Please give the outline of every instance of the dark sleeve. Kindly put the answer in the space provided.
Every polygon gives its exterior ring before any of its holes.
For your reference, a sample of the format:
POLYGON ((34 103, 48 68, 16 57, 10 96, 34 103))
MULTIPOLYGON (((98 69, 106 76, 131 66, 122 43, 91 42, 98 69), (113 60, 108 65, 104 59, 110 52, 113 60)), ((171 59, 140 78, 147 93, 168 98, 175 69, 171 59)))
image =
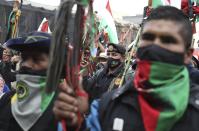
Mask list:
POLYGON ((12 82, 16 81, 16 72, 8 72, 8 74, 10 82, 12 82))
POLYGON ((16 70, 16 64, 18 63, 11 63, 11 68, 12 70, 16 70))
POLYGON ((95 85, 96 80, 96 76, 91 76, 93 77, 88 76, 84 76, 86 77, 83 77, 83 87, 86 92, 89 93, 94 85, 95 85))
POLYGON ((1 97, 0 102, 0 109, 1 107, 0 112, 1 110, 1 109, 11 101, 11 97, 15 94, 15 91, 11 91, 6 93, 1 97))
POLYGON ((89 94, 91 93, 92 87, 93 89, 95 85, 98 77, 100 73, 102 70, 98 70, 100 71, 97 71, 94 75, 90 77, 91 76, 87 76, 83 77, 83 87, 85 91, 89 94))
POLYGON ((3 62, 0 62, 0 74, 4 73, 3 72, 4 65, 3 62))

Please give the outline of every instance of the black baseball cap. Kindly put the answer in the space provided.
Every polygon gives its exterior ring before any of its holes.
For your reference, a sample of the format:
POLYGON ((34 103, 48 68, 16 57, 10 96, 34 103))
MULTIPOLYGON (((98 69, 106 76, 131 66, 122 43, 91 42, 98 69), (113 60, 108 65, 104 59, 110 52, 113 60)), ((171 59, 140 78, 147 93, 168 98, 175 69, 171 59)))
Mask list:
POLYGON ((123 45, 119 44, 110 43, 108 44, 108 48, 107 52, 117 52, 123 55, 125 55, 126 51, 125 47, 123 45))

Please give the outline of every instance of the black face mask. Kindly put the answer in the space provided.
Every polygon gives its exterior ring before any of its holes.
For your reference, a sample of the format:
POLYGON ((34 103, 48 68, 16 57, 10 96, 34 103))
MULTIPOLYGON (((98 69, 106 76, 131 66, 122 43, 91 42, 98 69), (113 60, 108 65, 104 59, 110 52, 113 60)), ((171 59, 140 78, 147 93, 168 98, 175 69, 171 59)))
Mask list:
POLYGON ((47 70, 33 70, 33 69, 28 67, 24 67, 22 66, 19 71, 18 73, 21 74, 26 74, 33 75, 42 76, 46 76, 47 70))
POLYGON ((108 58, 107 63, 109 68, 112 69, 113 69, 119 66, 121 63, 120 59, 118 59, 108 58))
POLYGON ((137 55, 137 57, 141 60, 155 61, 160 62, 171 64, 178 65, 183 65, 184 63, 184 54, 182 53, 176 53, 165 49, 158 46, 154 44, 151 44, 151 45, 144 47, 142 47, 138 48, 137 55))

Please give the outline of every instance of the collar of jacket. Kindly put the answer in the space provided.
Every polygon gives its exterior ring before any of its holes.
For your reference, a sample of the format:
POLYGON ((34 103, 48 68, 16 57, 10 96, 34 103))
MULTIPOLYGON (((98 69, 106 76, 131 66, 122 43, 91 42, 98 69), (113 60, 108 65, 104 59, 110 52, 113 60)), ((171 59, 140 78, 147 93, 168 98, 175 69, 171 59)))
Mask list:
MULTIPOLYGON (((114 100, 119 99, 124 97, 122 96, 127 96, 127 95, 124 94, 129 93, 128 95, 131 93, 133 94, 131 95, 137 96, 137 92, 132 81, 130 81, 128 82, 122 87, 115 90, 114 91, 112 95, 112 100, 114 100)), ((197 109, 199 112, 199 85, 192 82, 190 84, 190 89, 189 104, 190 105, 197 109)), ((133 103, 131 99, 130 102, 124 98, 125 100, 123 100, 122 101, 122 102, 132 105, 132 104, 133 103), (127 102, 123 102, 125 101, 127 102)), ((137 98, 135 97, 129 97, 132 98, 137 98)))
POLYGON ((130 81, 128 82, 122 87, 115 90, 112 96, 112 100, 117 99, 119 97, 120 97, 127 92, 136 92, 135 88, 133 88, 134 84, 133 86, 133 81, 130 81))
POLYGON ((139 106, 138 105, 138 101, 136 100, 139 100, 135 97, 137 97, 137 93, 135 89, 134 87, 133 89, 133 82, 131 81, 127 82, 123 87, 119 88, 118 88, 111 93, 113 93, 112 96, 111 100, 113 101, 117 101, 119 98, 121 101, 121 103, 129 105, 135 109, 139 112, 140 112, 139 106))

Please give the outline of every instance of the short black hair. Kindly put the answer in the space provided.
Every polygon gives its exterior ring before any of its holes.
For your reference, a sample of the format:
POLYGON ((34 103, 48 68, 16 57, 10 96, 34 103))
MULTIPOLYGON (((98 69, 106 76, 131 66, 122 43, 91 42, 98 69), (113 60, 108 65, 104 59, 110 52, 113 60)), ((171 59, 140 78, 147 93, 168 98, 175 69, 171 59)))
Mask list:
POLYGON ((192 39, 192 26, 188 16, 185 14, 180 10, 174 7, 170 6, 159 6, 158 8, 152 9, 151 13, 150 14, 146 20, 145 23, 149 22, 147 21, 156 20, 168 20, 180 23, 181 25, 182 23, 182 28, 181 30, 183 31, 180 31, 180 35, 181 35, 185 43, 185 50, 187 50, 191 47, 192 39))

